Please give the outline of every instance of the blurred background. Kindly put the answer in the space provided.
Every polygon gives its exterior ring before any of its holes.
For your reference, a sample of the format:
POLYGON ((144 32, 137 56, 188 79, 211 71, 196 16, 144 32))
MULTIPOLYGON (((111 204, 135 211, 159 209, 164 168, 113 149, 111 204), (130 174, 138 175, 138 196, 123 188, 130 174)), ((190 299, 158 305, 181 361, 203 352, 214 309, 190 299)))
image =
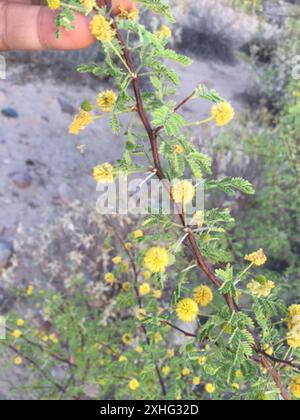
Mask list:
MULTIPOLYGON (((216 176, 243 176, 255 185, 258 193, 253 197, 236 196, 231 200, 221 195, 209 197, 207 206, 230 207, 237 221, 230 233, 228 259, 234 260, 255 249, 264 248, 269 257, 268 269, 274 278, 286 284, 285 293, 296 301, 299 296, 300 266, 300 81, 300 71, 297 66, 300 62, 299 28, 300 16, 300 1, 280 1, 172 0, 175 15, 178 21, 173 31, 172 45, 176 50, 193 57, 195 63, 189 68, 177 67, 182 83, 178 97, 185 97, 200 83, 215 89, 234 105, 238 115, 232 127, 222 129, 211 127, 195 131, 193 141, 203 150, 213 157, 216 176)), ((99 90, 112 86, 110 81, 78 73, 75 68, 80 64, 101 61, 97 47, 78 52, 2 53, 6 60, 6 79, 0 81, 0 313, 4 314, 16 306, 23 312, 30 310, 18 301, 17 288, 29 283, 50 284, 59 288, 75 273, 82 273, 88 278, 95 277, 100 259, 105 257, 99 238, 104 234, 100 219, 93 213, 96 197, 95 185, 90 175, 92 167, 103 161, 114 162, 122 156, 123 138, 111 134, 108 121, 89 127, 78 138, 68 134, 68 127, 83 100, 94 99, 99 90), (82 246, 78 251, 78 237, 82 246)), ((209 109, 197 102, 184 107, 183 111, 191 120, 207 114, 209 109)), ((9 377, 0 380, 0 399, 10 398, 9 377)), ((162 22, 153 18, 149 23, 155 30, 162 22)))

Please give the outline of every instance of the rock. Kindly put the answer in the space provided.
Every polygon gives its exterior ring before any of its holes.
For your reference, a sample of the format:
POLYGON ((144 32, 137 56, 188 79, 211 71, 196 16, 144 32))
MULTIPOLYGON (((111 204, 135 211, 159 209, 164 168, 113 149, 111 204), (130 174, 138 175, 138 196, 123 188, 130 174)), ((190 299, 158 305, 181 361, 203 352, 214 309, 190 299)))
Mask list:
POLYGON ((1 114, 2 112, 2 115, 8 118, 12 118, 15 119, 19 117, 19 116, 16 110, 12 108, 9 107, 7 108, 2 109, 1 114))
POLYGON ((30 187, 32 184, 33 180, 31 176, 28 172, 24 171, 20 171, 10 174, 10 177, 15 186, 21 189, 25 189, 30 187))
POLYGON ((10 242, 6 241, 0 241, 0 269, 6 268, 8 265, 13 252, 13 248, 10 242))
POLYGON ((62 112, 66 113, 67 114, 74 115, 76 112, 77 111, 75 107, 71 104, 65 100, 61 98, 58 98, 58 102, 60 106, 62 112))

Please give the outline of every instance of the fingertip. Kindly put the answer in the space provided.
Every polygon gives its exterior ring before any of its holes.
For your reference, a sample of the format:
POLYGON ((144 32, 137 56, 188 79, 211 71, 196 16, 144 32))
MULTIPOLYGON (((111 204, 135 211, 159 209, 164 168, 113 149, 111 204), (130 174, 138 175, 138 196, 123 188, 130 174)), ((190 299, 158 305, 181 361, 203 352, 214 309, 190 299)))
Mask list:
POLYGON ((55 13, 46 8, 41 8, 39 19, 39 38, 43 49, 60 50, 78 50, 89 47, 97 41, 92 35, 90 31, 90 18, 79 14, 75 14, 75 19, 73 23, 74 29, 68 31, 64 28, 62 28, 59 40, 56 36, 56 27, 55 23, 56 17, 55 13))

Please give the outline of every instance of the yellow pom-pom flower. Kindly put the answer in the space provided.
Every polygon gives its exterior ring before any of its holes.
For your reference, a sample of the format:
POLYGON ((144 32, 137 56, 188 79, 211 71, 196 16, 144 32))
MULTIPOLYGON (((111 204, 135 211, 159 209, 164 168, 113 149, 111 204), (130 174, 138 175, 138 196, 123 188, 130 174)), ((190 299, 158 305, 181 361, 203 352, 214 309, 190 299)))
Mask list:
POLYGON ((107 283, 112 286, 113 285, 116 283, 116 279, 113 273, 108 273, 105 275, 105 279, 106 283, 107 283))
POLYGON ((96 0, 80 0, 80 2, 85 8, 88 13, 89 13, 95 8, 96 4, 96 0))
POLYGON ((174 145, 173 149, 173 153, 176 154, 182 154, 184 151, 183 147, 179 144, 175 144, 177 145, 174 145))
POLYGON ((127 358, 125 355, 121 355, 118 360, 120 362, 118 363, 123 363, 127 362, 128 359, 127 358))
POLYGON ((113 167, 112 165, 108 163, 104 163, 104 164, 96 166, 93 170, 93 177, 96 182, 101 183, 113 183, 114 180, 113 167))
POLYGON ((198 304, 193 299, 189 298, 185 298, 178 302, 176 309, 176 312, 178 317, 180 321, 186 322, 190 322, 194 321, 197 317, 199 313, 199 311, 198 304))
POLYGON ((136 352, 140 354, 143 353, 144 350, 143 347, 138 345, 135 349, 136 352))
POLYGON ((144 283, 139 286, 139 292, 140 296, 145 296, 150 293, 151 289, 151 287, 149 283, 144 283))
POLYGON ((297 326, 292 329, 291 329, 287 335, 287 342, 290 348, 291 347, 292 349, 296 349, 300 348, 300 326, 297 326))
POLYGON ((147 315, 146 310, 142 308, 138 308, 135 312, 135 316, 139 321, 143 321, 146 317, 147 315))
POLYGON ((131 286, 130 282, 125 282, 124 284, 123 282, 122 288, 124 292, 128 292, 129 291, 131 286))
POLYGON ((143 276, 146 281, 149 281, 150 280, 152 275, 151 272, 148 271, 144 271, 143 274, 143 276))
POLYGON ((199 230, 200 229, 204 226, 203 225, 205 220, 204 219, 204 212, 202 211, 197 211, 193 216, 191 221, 191 225, 193 226, 197 225, 199 230))
POLYGON ((135 391, 139 388, 140 384, 139 383, 136 379, 132 379, 129 383, 129 385, 128 385, 130 389, 130 390, 135 391))
POLYGON ((288 326, 289 329, 292 329, 298 325, 300 325, 300 305, 298 305, 294 304, 289 307, 288 326))
POLYGON ((26 322, 22 319, 18 319, 16 323, 18 327, 23 327, 25 323, 26 322))
POLYGON ((19 366, 23 363, 23 359, 20 357, 16 357, 14 360, 15 365, 19 366))
POLYGON ((90 113, 83 110, 81 110, 79 114, 75 117, 69 128, 69 133, 75 135, 79 134, 79 132, 85 128, 91 123, 93 122, 93 117, 90 113))
POLYGON ((185 377, 189 375, 190 373, 190 369, 188 368, 183 368, 182 371, 182 375, 185 377))
POLYGON ((192 202, 192 201, 195 196, 195 191, 196 193, 195 187, 192 183, 186 180, 176 180, 173 184, 171 191, 172 191, 172 196, 175 202, 183 205, 184 206, 192 202))
POLYGON ((143 231, 141 230, 136 230, 133 234, 133 235, 135 239, 139 239, 143 237, 144 235, 143 231))
POLYGON ((17 329, 12 332, 12 336, 17 339, 21 337, 22 333, 20 330, 17 329))
POLYGON ((194 299, 200 306, 205 307, 209 305, 212 302, 213 298, 213 294, 211 289, 210 288, 210 287, 204 285, 200 285, 202 286, 197 287, 194 292, 194 299))
POLYGON ((206 383, 205 389, 208 394, 210 394, 214 393, 216 389, 215 385, 214 385, 210 383, 208 383, 207 385, 206 383))
POLYGON ((257 266, 261 266, 265 264, 267 262, 267 258, 262 248, 259 250, 251 254, 245 256, 245 260, 250 262, 257 266))
POLYGON ((200 356, 198 359, 198 363, 200 366, 204 366, 207 360, 207 357, 205 356, 200 356))
POLYGON ((97 104, 101 111, 104 112, 112 112, 114 109, 117 100, 117 96, 115 92, 111 90, 107 90, 107 91, 100 93, 97 97, 97 104))
POLYGON ((169 366, 164 366, 162 369, 162 374, 165 376, 169 375, 169 374, 171 370, 169 366))
POLYGON ((132 20, 134 21, 138 19, 139 15, 139 10, 137 6, 135 5, 132 6, 131 10, 127 10, 124 5, 120 5, 119 9, 118 18, 119 19, 125 19, 132 20))
POLYGON ((113 258, 112 261, 115 265, 118 265, 122 263, 122 258, 121 256, 117 256, 113 258))
POLYGON ((211 112, 212 117, 215 121, 218 126, 224 126, 228 124, 233 120, 235 113, 233 108, 230 103, 226 102, 228 101, 223 101, 213 106, 211 112))
POLYGON ((269 280, 263 276, 257 276, 255 280, 253 280, 247 285, 247 289, 254 295, 261 298, 264 297, 268 297, 271 293, 273 289, 275 286, 274 282, 273 282, 269 280))
POLYGON ((193 382, 192 380, 194 386, 199 386, 201 382, 201 381, 200 377, 197 376, 193 378, 193 382))
POLYGON ((55 10, 54 11, 59 9, 61 5, 61 1, 59 0, 47 0, 48 6, 51 10, 55 10))
POLYGON ((162 295, 162 291, 158 289, 153 292, 153 297, 156 299, 161 299, 162 295))
POLYGON ((144 267, 152 273, 164 273, 170 261, 168 253, 166 249, 159 247, 154 247, 150 249, 149 249, 146 254, 144 258, 144 267))
POLYGON ((33 285, 29 285, 26 290, 26 295, 29 297, 33 295, 34 288, 33 285))
POLYGON ((172 32, 170 28, 166 25, 162 25, 160 29, 154 33, 157 38, 170 38, 172 36, 172 32))
POLYGON ((300 399, 300 375, 298 375, 293 378, 291 383, 289 387, 290 390, 294 397, 297 397, 295 398, 300 399))
POLYGON ((100 41, 111 42, 114 37, 115 37, 116 33, 116 31, 112 28, 111 23, 104 16, 100 15, 97 15, 93 17, 93 18, 90 25, 92 36, 93 34, 96 38, 96 39, 100 41))
POLYGON ((133 343, 133 338, 131 334, 130 333, 126 333, 122 336, 122 340, 124 344, 128 345, 132 345, 133 343))

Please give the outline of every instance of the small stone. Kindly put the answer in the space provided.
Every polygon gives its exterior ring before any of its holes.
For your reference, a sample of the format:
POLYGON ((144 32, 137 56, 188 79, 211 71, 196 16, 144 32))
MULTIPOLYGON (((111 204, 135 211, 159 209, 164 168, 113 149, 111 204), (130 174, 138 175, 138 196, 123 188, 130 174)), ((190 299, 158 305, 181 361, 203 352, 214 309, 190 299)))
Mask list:
POLYGON ((8 265, 13 252, 13 248, 10 242, 6 241, 0 241, 0 269, 6 268, 8 265))
POLYGON ((12 118, 15 119, 19 117, 19 116, 16 110, 12 108, 9 107, 7 108, 2 109, 1 114, 2 112, 2 115, 8 118, 12 118))
POLYGON ((76 108, 71 104, 65 100, 61 98, 58 98, 58 102, 60 106, 62 112, 63 112, 70 115, 74 115, 76 112, 76 108))
POLYGON ((32 184, 33 179, 32 179, 31 175, 27 172, 15 172, 11 174, 10 175, 10 176, 12 180, 16 187, 23 189, 29 188, 32 184))

